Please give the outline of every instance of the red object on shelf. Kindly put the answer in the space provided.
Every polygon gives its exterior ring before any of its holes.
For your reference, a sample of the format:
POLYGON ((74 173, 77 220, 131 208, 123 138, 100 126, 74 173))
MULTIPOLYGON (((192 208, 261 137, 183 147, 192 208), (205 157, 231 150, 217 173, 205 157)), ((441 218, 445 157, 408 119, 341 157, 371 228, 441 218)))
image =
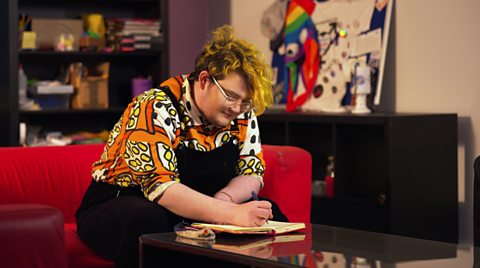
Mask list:
POLYGON ((326 175, 328 176, 325 176, 325 193, 327 197, 333 197, 334 193, 334 177, 330 175, 326 175))

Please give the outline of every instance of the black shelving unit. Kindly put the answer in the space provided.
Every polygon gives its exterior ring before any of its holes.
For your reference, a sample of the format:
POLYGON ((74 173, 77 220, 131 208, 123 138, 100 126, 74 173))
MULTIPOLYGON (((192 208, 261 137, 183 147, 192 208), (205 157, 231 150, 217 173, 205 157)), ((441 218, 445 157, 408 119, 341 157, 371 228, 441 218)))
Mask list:
POLYGON ((27 0, 7 0, 0 4, 2 14, 0 29, 1 36, 9 36, 7 44, 2 44, 0 56, 0 64, 7 67, 7 72, 2 72, 0 87, 0 118, 7 123, 7 131, 0 134, 0 146, 13 146, 18 145, 18 128, 19 122, 41 126, 44 131, 61 131, 65 133, 80 131, 97 131, 111 129, 118 119, 122 111, 132 99, 131 86, 131 79, 140 76, 150 76, 153 80, 155 86, 168 77, 168 42, 164 41, 160 49, 130 52, 115 52, 111 53, 97 52, 66 52, 44 51, 26 51, 18 50, 17 22, 18 14, 25 13, 34 18, 79 19, 82 13, 100 13, 106 18, 112 17, 131 18, 158 18, 161 22, 163 40, 168 40, 168 0, 96 0, 88 1, 74 0, 70 1, 50 0, 41 1, 27 0), (55 78, 62 66, 66 67, 73 62, 81 62, 88 65, 107 61, 110 62, 109 81, 109 108, 104 110, 88 110, 20 111, 18 105, 18 67, 21 63, 28 77, 43 80, 51 80, 55 78))
POLYGON ((262 143, 269 144, 298 146, 307 150, 312 154, 313 165, 312 180, 324 180, 328 156, 333 154, 335 162, 334 196, 332 198, 312 196, 312 222, 420 238, 452 242, 458 241, 457 161, 457 114, 373 114, 367 115, 300 113, 286 113, 282 111, 267 111, 259 120, 262 136, 262 143))
POLYGON ((82 109, 74 110, 72 109, 59 111, 55 110, 27 111, 19 111, 19 120, 26 123, 31 126, 41 126, 41 130, 46 130, 50 132, 60 132, 69 134, 83 130, 93 132, 99 132, 105 130, 110 130, 119 119, 124 109, 122 108, 111 108, 107 109, 82 109))

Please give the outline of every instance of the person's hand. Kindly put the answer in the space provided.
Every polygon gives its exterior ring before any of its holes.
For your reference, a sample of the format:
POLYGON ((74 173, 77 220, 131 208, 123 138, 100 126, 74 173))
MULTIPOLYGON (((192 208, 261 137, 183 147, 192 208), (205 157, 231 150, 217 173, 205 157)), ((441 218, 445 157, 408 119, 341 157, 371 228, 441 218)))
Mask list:
POLYGON ((255 226, 260 226, 266 223, 267 220, 273 218, 272 210, 272 206, 270 202, 266 201, 252 201, 246 203, 240 204, 234 209, 233 213, 234 217, 232 220, 232 224, 240 226, 248 226, 246 227, 255 226))

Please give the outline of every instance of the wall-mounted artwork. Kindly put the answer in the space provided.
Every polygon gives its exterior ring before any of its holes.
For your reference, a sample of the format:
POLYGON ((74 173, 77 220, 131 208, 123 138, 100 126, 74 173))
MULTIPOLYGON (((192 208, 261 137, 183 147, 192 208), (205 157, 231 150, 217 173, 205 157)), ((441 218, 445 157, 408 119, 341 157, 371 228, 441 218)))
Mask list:
POLYGON ((272 52, 272 66, 274 73, 275 85, 274 89, 275 107, 284 107, 288 111, 311 111, 345 113, 368 113, 380 104, 382 82, 391 12, 394 0, 277 0, 263 13, 261 29, 263 34, 269 39, 272 52))

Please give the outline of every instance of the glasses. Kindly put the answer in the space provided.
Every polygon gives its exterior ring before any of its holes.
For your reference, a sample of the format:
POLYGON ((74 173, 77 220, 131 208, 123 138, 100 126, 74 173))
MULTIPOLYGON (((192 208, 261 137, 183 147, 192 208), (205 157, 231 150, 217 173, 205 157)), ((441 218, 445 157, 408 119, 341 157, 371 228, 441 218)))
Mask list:
POLYGON ((217 86, 224 97, 225 99, 225 106, 230 107, 235 107, 240 106, 240 110, 242 113, 248 111, 252 108, 253 104, 252 100, 250 99, 243 101, 242 100, 242 99, 237 98, 228 96, 224 89, 223 88, 213 76, 211 78, 217 86))

